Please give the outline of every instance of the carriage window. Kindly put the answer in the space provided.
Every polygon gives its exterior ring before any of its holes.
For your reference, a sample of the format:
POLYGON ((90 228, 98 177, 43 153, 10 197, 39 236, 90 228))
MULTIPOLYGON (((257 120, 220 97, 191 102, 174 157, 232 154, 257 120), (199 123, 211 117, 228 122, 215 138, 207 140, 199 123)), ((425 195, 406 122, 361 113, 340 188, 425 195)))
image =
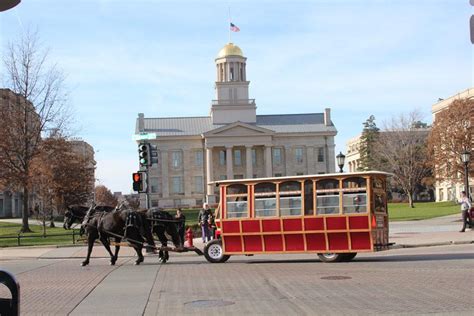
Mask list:
POLYGON ((354 177, 343 180, 343 213, 367 213, 367 204, 366 183, 366 179, 361 177, 354 177))
POLYGON ((316 199, 317 207, 317 214, 339 214, 339 198, 340 200, 339 191, 339 181, 335 179, 325 179, 316 182, 317 190, 317 201, 316 199))
POLYGON ((279 196, 280 216, 290 216, 301 215, 301 183, 296 181, 289 181, 280 184, 279 189, 279 196))
POLYGON ((255 217, 262 217, 275 216, 277 215, 276 208, 276 184, 272 183, 259 183, 254 186, 255 204, 255 217))
POLYGON ((304 183, 304 190, 305 188, 304 197, 304 215, 314 215, 314 203, 313 199, 314 195, 313 188, 313 181, 307 179, 304 183))
POLYGON ((248 212, 247 201, 248 197, 247 192, 247 186, 242 184, 236 184, 232 185, 229 185, 226 190, 227 194, 226 203, 226 218, 235 218, 248 217, 248 212))
POLYGON ((344 193, 343 198, 343 209, 344 213, 366 213, 367 211, 367 197, 366 193, 344 193))

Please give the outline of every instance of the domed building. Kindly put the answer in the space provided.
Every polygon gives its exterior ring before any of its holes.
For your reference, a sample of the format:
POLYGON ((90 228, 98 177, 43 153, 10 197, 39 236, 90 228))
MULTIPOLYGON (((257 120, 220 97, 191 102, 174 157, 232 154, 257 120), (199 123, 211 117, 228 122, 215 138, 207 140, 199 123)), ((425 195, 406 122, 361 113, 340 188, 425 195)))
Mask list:
POLYGON ((232 43, 228 43, 219 52, 215 60, 216 67, 215 98, 211 103, 210 115, 198 117, 172 117, 146 118, 143 113, 139 113, 134 134, 156 134, 156 139, 148 141, 158 149, 158 161, 149 168, 148 190, 151 201, 150 205, 164 207, 199 206, 205 201, 212 203, 217 202, 215 187, 207 183, 215 180, 330 173, 335 171, 334 137, 338 133, 330 118, 330 108, 321 113, 258 115, 255 99, 249 99, 249 83, 246 73, 247 59, 240 48, 232 43))

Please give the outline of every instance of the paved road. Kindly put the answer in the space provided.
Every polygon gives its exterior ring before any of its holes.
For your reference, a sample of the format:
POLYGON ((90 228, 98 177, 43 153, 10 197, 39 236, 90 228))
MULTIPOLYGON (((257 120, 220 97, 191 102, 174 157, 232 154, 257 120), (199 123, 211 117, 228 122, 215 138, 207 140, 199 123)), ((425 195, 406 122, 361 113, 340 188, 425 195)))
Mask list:
POLYGON ((23 315, 49 314, 64 315, 134 315, 197 314, 201 315, 242 314, 279 314, 283 315, 310 314, 426 314, 430 313, 470 315, 474 312, 474 272, 474 244, 410 249, 398 249, 385 252, 360 255, 351 263, 326 264, 317 261, 314 255, 263 255, 251 257, 232 257, 226 264, 208 264, 204 258, 189 254, 176 254, 168 264, 158 265, 156 257, 148 257, 142 266, 133 266, 134 257, 121 257, 116 267, 111 267, 99 249, 95 252, 100 258, 93 258, 89 267, 79 267, 85 250, 81 248, 60 248, 39 259, 25 259, 3 260, 0 266, 16 274, 21 283, 23 315))

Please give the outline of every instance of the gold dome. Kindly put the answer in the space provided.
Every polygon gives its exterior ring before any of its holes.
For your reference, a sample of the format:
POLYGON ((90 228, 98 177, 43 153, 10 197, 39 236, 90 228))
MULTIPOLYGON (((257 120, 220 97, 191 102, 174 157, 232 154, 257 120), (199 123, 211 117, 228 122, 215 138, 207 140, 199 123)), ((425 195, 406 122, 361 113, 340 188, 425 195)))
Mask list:
POLYGON ((220 50, 217 56, 217 58, 220 58, 228 56, 239 56, 243 57, 243 53, 241 49, 236 45, 235 45, 232 43, 228 43, 220 50))

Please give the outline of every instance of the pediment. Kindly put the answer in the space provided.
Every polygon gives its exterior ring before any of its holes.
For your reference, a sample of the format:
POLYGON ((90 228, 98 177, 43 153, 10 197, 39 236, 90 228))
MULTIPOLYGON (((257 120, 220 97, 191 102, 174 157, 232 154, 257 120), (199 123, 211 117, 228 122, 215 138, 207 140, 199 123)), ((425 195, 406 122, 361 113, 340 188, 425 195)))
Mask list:
POLYGON ((205 137, 209 137, 232 136, 260 136, 271 135, 275 133, 271 130, 267 129, 254 125, 241 122, 235 122, 209 131, 203 134, 205 137))

